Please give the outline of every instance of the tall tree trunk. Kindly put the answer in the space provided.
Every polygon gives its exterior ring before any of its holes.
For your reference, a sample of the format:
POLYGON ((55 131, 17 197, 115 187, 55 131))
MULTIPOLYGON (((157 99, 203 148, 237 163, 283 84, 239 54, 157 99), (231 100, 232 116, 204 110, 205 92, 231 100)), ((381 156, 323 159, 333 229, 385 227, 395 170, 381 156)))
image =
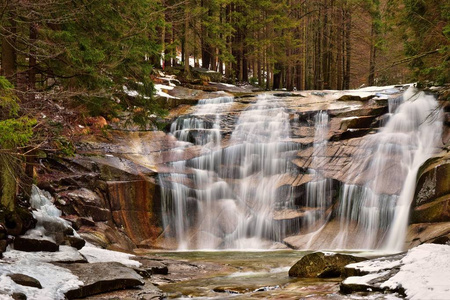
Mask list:
POLYGON ((169 26, 170 23, 171 25, 171 17, 170 13, 171 13, 169 9, 166 9, 165 14, 165 26, 163 26, 163 39, 164 61, 164 68, 171 67, 173 66, 172 61, 172 50, 169 48, 171 47, 173 30, 169 26))
POLYGON ((189 42, 190 37, 189 33, 190 29, 189 30, 190 16, 190 2, 191 1, 187 0, 185 5, 184 16, 185 20, 184 21, 184 70, 187 77, 190 77, 190 69, 189 65, 190 57, 190 46, 189 48, 190 40, 189 42))
POLYGON ((14 84, 16 84, 16 73, 17 69, 16 62, 16 24, 12 16, 7 21, 9 26, 5 26, 4 32, 2 34, 2 40, 1 71, 1 75, 5 76, 8 80, 14 84))
POLYGON ((30 41, 29 59, 28 80, 28 100, 32 101, 35 99, 36 79, 36 73, 37 64, 35 47, 35 43, 37 39, 38 35, 38 24, 34 22, 30 24, 30 35, 29 33, 30 41))
POLYGON ((347 6, 345 13, 345 53, 345 70, 343 80, 343 88, 345 89, 349 89, 350 87, 350 83, 351 61, 351 13, 347 6))
POLYGON ((375 70, 376 52, 374 26, 372 23, 371 38, 370 53, 369 66, 368 86, 373 86, 375 83, 375 70))

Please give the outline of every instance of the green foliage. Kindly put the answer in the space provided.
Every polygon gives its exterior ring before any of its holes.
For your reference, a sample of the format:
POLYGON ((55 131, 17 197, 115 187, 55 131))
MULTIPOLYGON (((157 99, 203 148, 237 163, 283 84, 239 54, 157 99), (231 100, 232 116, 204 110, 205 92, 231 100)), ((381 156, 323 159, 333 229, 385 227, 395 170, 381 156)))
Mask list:
POLYGON ((450 53, 449 49, 450 45, 450 5, 448 1, 443 1, 433 0, 429 1, 417 0, 403 0, 405 8, 400 24, 400 28, 404 30, 404 45, 405 53, 410 59, 409 67, 413 69, 415 77, 413 80, 430 81, 436 84, 442 84, 450 81, 449 67, 450 53))
MULTIPOLYGON (((161 51, 160 39, 157 35, 156 28, 162 25, 162 15, 154 12, 159 9, 159 0, 131 0, 126 2, 105 0, 89 1, 42 0, 31 3, 18 3, 15 14, 18 21, 37 23, 39 29, 38 38, 34 43, 34 55, 38 63, 38 70, 47 78, 52 78, 55 84, 48 88, 58 87, 50 95, 55 95, 55 99, 67 101, 76 105, 81 104, 93 115, 102 115, 106 117, 115 117, 120 111, 131 110, 135 107, 140 107, 150 114, 159 112, 158 105, 153 99, 153 90, 150 78, 152 66, 147 57, 158 56, 161 51), (138 92, 137 97, 130 97, 123 91, 125 86, 138 92), (30 8, 34 14, 29 14, 30 8)), ((19 41, 23 41, 26 48, 30 42, 25 29, 19 41)), ((139 118, 143 123, 149 120, 139 118)))
POLYGON ((21 165, 22 160, 18 156, 18 147, 27 145, 33 135, 33 127, 36 123, 36 121, 25 116, 20 116, 18 99, 14 92, 13 87, 5 78, 0 76, 0 166, 0 204, 9 211, 13 211, 15 207, 16 181, 16 176, 21 170, 21 165))
POLYGON ((18 117, 19 110, 18 99, 13 90, 13 87, 4 77, 0 76, 0 107, 1 111, 0 116, 0 149, 9 149, 14 147, 23 146, 27 144, 33 134, 33 127, 36 123, 36 121, 25 116, 18 117))
POLYGON ((27 117, 23 117, 15 119, 9 119, 0 121, 0 148, 8 148, 18 146, 23 146, 27 144, 30 139, 33 135, 33 127, 36 123, 35 119, 30 119, 27 117))
POLYGON ((58 150, 58 153, 60 153, 64 156, 74 156, 75 154, 75 148, 73 144, 66 138, 63 136, 59 136, 54 139, 53 142, 56 146, 58 150))
POLYGON ((254 77, 250 77, 252 78, 249 78, 249 83, 254 86, 256 86, 258 82, 258 78, 254 77))
POLYGON ((13 87, 11 83, 4 77, 0 75, 0 120, 3 119, 17 116, 19 108, 18 101, 19 100, 13 91, 13 87))

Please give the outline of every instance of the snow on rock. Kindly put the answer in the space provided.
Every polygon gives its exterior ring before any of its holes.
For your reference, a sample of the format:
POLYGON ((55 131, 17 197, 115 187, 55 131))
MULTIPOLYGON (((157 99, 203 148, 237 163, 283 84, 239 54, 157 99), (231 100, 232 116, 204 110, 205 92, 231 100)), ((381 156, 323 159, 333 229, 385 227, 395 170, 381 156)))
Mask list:
POLYGON ((174 89, 174 86, 171 85, 155 84, 154 87, 156 91, 156 95, 167 98, 178 99, 178 97, 176 97, 172 96, 162 90, 170 90, 174 89))
POLYGON ((369 274, 362 276, 355 276, 349 277, 344 280, 343 284, 352 284, 365 285, 369 285, 371 281, 380 277, 389 274, 387 273, 389 272, 385 271, 380 273, 369 274))
MULTIPOLYGON (((341 290, 350 289, 354 286, 365 287, 364 290, 383 290, 398 291, 404 293, 408 299, 426 300, 450 299, 450 245, 424 244, 410 250, 404 255, 399 255, 350 264, 346 266, 346 269, 358 269, 365 276, 355 276, 349 277, 342 282, 341 286, 341 290)), ((359 289, 352 289, 355 291, 359 289)))
POLYGON ((350 264, 346 266, 346 269, 354 269, 358 270, 363 273, 365 273, 380 272, 380 271, 394 268, 399 267, 401 264, 399 259, 396 259, 392 260, 388 258, 384 258, 380 259, 376 259, 350 264))
POLYGON ((69 246, 60 246, 59 251, 55 252, 26 252, 14 250, 9 250, 4 253, 4 257, 5 261, 13 263, 22 261, 25 258, 29 260, 41 262, 79 262, 87 260, 74 248, 69 246))
POLYGON ((86 246, 81 249, 79 252, 85 256, 89 263, 104 262, 117 262, 121 263, 126 266, 133 268, 134 267, 139 267, 142 265, 138 261, 130 259, 131 257, 135 257, 134 255, 98 248, 90 244, 86 244, 86 246))
POLYGON ((405 290, 406 296, 410 299, 416 299, 420 300, 431 299, 450 299, 450 245, 424 244, 410 250, 404 258, 400 262, 402 265, 399 272, 380 286, 394 289, 401 287, 405 290))
POLYGON ((62 251, 52 254, 40 252, 32 253, 11 250, 4 253, 4 257, 0 264, 0 299, 10 299, 8 295, 15 293, 22 293, 26 295, 28 299, 42 300, 65 299, 65 293, 68 291, 78 287, 83 284, 78 278, 66 269, 54 265, 48 262, 56 260, 58 261, 77 260, 81 256, 75 254, 76 250, 70 247, 61 247, 62 251), (42 289, 20 285, 11 280, 8 274, 23 274, 37 279, 42 284, 42 289))
POLYGON ((218 84, 228 87, 238 87, 236 85, 225 83, 209 82, 212 84, 218 84))

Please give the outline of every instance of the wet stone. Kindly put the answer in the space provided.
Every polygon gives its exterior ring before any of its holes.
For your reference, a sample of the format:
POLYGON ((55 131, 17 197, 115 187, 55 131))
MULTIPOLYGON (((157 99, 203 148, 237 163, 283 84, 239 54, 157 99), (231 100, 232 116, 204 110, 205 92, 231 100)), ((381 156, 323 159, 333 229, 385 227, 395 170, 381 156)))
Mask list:
POLYGON ((314 278, 329 278, 340 277, 344 270, 344 268, 347 264, 363 261, 368 259, 365 258, 357 257, 349 255, 339 254, 335 254, 327 255, 321 252, 315 252, 305 256, 290 268, 289 273, 289 277, 314 278))
POLYGON ((14 241, 14 249, 16 250, 30 252, 36 252, 40 251, 51 252, 55 252, 59 250, 59 246, 55 243, 51 241, 43 239, 37 239, 22 237, 16 237, 14 241))
POLYGON ((24 286, 33 287, 35 288, 42 289, 41 283, 36 279, 32 277, 22 274, 8 274, 7 276, 11 278, 15 283, 24 286))

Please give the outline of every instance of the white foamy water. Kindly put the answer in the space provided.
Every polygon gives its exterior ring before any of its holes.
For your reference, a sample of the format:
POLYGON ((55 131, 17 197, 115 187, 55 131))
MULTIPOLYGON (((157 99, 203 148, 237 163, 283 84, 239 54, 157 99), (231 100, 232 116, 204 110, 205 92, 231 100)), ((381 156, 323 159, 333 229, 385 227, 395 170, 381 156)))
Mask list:
MULTIPOLYGON (((166 183, 171 182, 168 188, 163 189, 163 197, 164 223, 171 228, 171 236, 176 237, 179 249, 259 249, 267 245, 264 240, 280 240, 272 221, 277 183, 280 177, 286 172, 288 163, 283 154, 292 146, 286 142, 290 133, 289 115, 278 99, 264 95, 259 98, 257 102, 241 113, 230 139, 228 148, 210 147, 210 151, 199 157, 187 161, 179 162, 172 165, 180 172, 168 174, 161 179, 166 183)), ((212 115, 211 119, 215 120, 211 128, 220 132, 219 114, 223 112, 223 99, 200 105, 193 115, 183 120, 177 120, 172 126, 172 132, 180 139, 202 145, 213 143, 218 146, 221 139, 213 135, 206 139, 189 139, 184 131, 190 131, 205 127, 204 120, 192 119, 199 116, 212 115), (202 107, 208 104, 208 108, 202 107)))
POLYGON ((394 107, 390 109, 391 115, 386 125, 376 134, 366 137, 363 147, 365 157, 362 164, 353 166, 349 173, 355 178, 349 178, 348 182, 366 182, 362 185, 346 184, 341 188, 340 201, 337 217, 340 221, 340 231, 330 246, 334 248, 361 248, 372 249, 381 247, 388 250, 402 250, 406 233, 411 202, 415 191, 415 184, 418 168, 431 156, 439 142, 442 130, 442 116, 435 98, 413 88, 409 88, 400 99, 390 102, 394 107))
POLYGON ((292 187, 285 197, 279 194, 279 187, 284 175, 296 175, 289 162, 293 150, 298 149, 290 141, 290 131, 289 116, 282 99, 264 95, 240 114, 226 147, 220 145, 222 136, 221 119, 224 115, 230 102, 226 99, 216 99, 200 104, 193 114, 178 120, 172 126, 172 133, 181 140, 202 146, 201 155, 189 160, 172 163, 173 172, 160 175, 163 188, 163 215, 167 236, 175 238, 180 249, 262 249, 267 247, 267 241, 281 241, 287 232, 296 232, 295 226, 299 226, 298 231, 308 236, 305 242, 305 248, 324 247, 331 249, 377 249, 400 250, 404 241, 410 206, 414 193, 417 170, 433 152, 440 139, 442 127, 442 118, 436 99, 410 87, 401 98, 389 100, 389 113, 385 116, 386 124, 378 132, 364 137, 358 151, 352 159, 346 181, 340 188, 336 204, 332 203, 334 186, 332 180, 323 176, 322 172, 329 158, 326 153, 329 127, 329 118, 326 112, 318 112, 314 119, 314 142, 309 174, 313 178, 306 186, 306 195, 304 199, 296 199, 292 187), (274 211, 288 207, 304 215, 297 225, 274 221, 274 211), (296 207, 293 203, 302 203, 302 207, 296 207), (291 226, 287 231, 283 226, 291 226))
POLYGON ((328 140, 329 124, 329 117, 327 112, 321 111, 314 116, 314 124, 315 130, 311 168, 314 177, 312 181, 308 182, 306 186, 306 214, 303 223, 303 230, 307 230, 319 227, 325 223, 329 216, 325 213, 331 202, 331 189, 329 180, 323 177, 321 173, 322 166, 327 158, 326 153, 328 140))

